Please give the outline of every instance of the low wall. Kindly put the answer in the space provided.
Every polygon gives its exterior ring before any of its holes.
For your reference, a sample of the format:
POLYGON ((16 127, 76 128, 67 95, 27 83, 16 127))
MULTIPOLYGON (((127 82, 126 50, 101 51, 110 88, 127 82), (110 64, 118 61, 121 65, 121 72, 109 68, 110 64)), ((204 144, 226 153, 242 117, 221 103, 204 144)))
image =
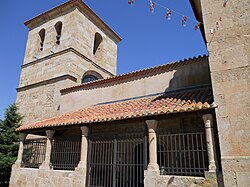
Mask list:
POLYGON ((193 186, 212 187, 223 186, 222 183, 222 179, 219 177, 214 173, 207 173, 205 178, 201 177, 193 177, 183 176, 165 175, 161 175, 160 176, 159 171, 151 171, 145 170, 144 173, 144 187, 195 187, 193 186))
POLYGON ((79 170, 73 171, 50 170, 38 169, 26 168, 22 168, 14 167, 13 165, 10 182, 10 187, 81 187, 85 186, 85 182, 84 171, 79 170))

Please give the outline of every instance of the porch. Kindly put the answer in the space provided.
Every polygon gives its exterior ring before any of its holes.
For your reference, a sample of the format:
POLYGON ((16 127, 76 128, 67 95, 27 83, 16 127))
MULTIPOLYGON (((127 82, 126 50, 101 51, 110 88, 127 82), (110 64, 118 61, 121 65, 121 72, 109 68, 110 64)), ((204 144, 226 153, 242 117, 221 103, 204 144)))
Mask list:
POLYGON ((28 125, 21 126, 18 130, 20 134, 20 144, 18 158, 13 167, 10 186, 87 186, 91 187, 106 186, 120 187, 153 186, 185 186, 202 185, 217 186, 219 182, 217 175, 220 168, 220 156, 216 122, 214 116, 214 108, 210 86, 201 86, 194 88, 128 100, 101 104, 78 111, 28 125), (39 139, 26 139, 27 134, 40 135, 39 139))
MULTIPOLYGON (((190 184, 202 184, 206 183, 208 174, 215 174, 218 169, 218 165, 216 155, 217 152, 215 143, 218 143, 214 136, 214 131, 211 125, 214 124, 213 115, 199 112, 195 112, 182 115, 157 116, 155 119, 137 119, 101 124, 93 124, 86 126, 77 125, 69 128, 55 128, 45 131, 33 132, 34 134, 45 135, 44 138, 26 139, 26 133, 20 133, 21 141, 18 159, 13 167, 13 175, 15 183, 10 186, 22 185, 27 186, 40 186, 44 184, 51 186, 130 186, 166 186, 166 184, 177 186, 190 184), (36 180, 28 180, 32 178, 36 180)), ((213 183, 217 183, 215 176, 213 183)))

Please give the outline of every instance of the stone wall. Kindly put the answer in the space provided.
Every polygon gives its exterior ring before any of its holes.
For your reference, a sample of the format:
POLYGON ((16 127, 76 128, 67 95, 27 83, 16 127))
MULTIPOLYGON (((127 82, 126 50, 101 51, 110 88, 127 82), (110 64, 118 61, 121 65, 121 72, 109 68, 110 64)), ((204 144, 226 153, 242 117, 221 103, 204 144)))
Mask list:
POLYGON ((250 114, 249 110, 250 104, 250 99, 249 95, 250 87, 250 59, 250 1, 244 0, 230 0, 225 8, 223 8, 223 1, 213 0, 211 1, 203 0, 201 4, 206 36, 208 50, 209 52, 209 61, 215 102, 218 106, 216 113, 221 151, 223 175, 225 184, 225 186, 249 186, 250 182, 250 127, 249 123, 250 119, 250 114), (210 29, 215 27, 215 22, 221 17, 222 19, 219 30, 212 34, 210 33, 210 29))
POLYGON ((82 12, 76 7, 74 7, 65 11, 59 9, 58 15, 42 22, 38 23, 29 30, 24 63, 22 67, 16 102, 19 106, 21 114, 24 115, 23 123, 29 123, 58 115, 60 108, 60 90, 64 88, 73 86, 81 83, 81 80, 84 73, 90 70, 98 73, 104 78, 109 77, 116 73, 117 43, 113 39, 108 36, 96 25, 90 20, 89 15, 82 12), (96 54, 93 54, 94 37, 96 32, 102 35, 103 40, 96 54), (56 42, 56 34, 55 24, 60 21, 62 22, 62 32, 59 46, 56 42), (45 29, 45 38, 42 52, 40 49, 40 39, 39 32, 41 29, 45 29))
POLYGON ((200 62, 195 63, 188 63, 179 67, 173 68, 163 72, 151 74, 128 78, 123 80, 121 79, 112 83, 101 84, 97 86, 82 88, 77 89, 68 93, 63 93, 61 99, 61 114, 68 112, 74 111, 81 108, 94 105, 98 103, 114 101, 119 100, 136 97, 143 96, 151 94, 159 93, 163 93, 164 91, 168 91, 206 84, 210 84, 211 83, 208 64, 207 58, 202 58, 205 60, 200 62))
POLYGON ((157 172, 148 171, 144 171, 145 180, 144 181, 145 187, 216 187, 218 186, 217 182, 216 177, 207 178, 199 177, 178 176, 170 175, 159 175, 159 173, 157 172))
POLYGON ((82 171, 71 171, 49 170, 33 169, 29 168, 16 168, 12 167, 12 173, 10 181, 10 187, 47 187, 51 186, 58 187, 83 187, 85 183, 85 179, 82 171))
POLYGON ((103 34, 102 30, 92 23, 85 13, 81 12, 78 8, 73 8, 65 12, 63 12, 53 19, 47 21, 36 26, 29 31, 27 43, 26 48, 26 52, 24 60, 24 64, 26 64, 33 61, 37 58, 42 58, 47 56, 58 51, 61 51, 71 47, 75 49, 88 58, 109 71, 114 74, 116 74, 117 47, 116 43, 104 33, 103 34), (103 38, 103 40, 98 51, 95 56, 93 53, 94 37, 97 31, 103 38), (60 41, 60 45, 56 45, 56 34, 55 25, 58 21, 62 21, 62 32, 60 41), (40 37, 38 33, 42 29, 46 29, 43 51, 40 51, 40 37))
POLYGON ((23 116, 24 114, 23 124, 29 123, 50 117, 51 117, 55 116, 59 114, 60 106, 60 94, 59 90, 65 86, 72 86, 76 83, 75 82, 69 79, 64 79, 48 83, 48 81, 45 81, 43 85, 33 86, 35 87, 30 87, 27 89, 23 89, 18 91, 17 93, 17 97, 16 102, 19 107, 19 111, 23 116))
MULTIPOLYGON (((77 52, 76 51, 72 49, 73 50, 68 50, 61 52, 59 52, 60 54, 47 57, 37 62, 33 62, 28 65, 23 66, 22 68, 19 85, 19 88, 22 87, 37 83, 42 81, 47 80, 65 75, 70 75, 76 78, 76 84, 80 84, 81 82, 82 77, 85 72, 89 70, 92 70, 97 72, 105 78, 109 77, 109 75, 101 69, 95 66, 90 62, 80 56, 75 54, 77 52)), ((67 86, 66 85, 62 88, 66 88, 67 86)))

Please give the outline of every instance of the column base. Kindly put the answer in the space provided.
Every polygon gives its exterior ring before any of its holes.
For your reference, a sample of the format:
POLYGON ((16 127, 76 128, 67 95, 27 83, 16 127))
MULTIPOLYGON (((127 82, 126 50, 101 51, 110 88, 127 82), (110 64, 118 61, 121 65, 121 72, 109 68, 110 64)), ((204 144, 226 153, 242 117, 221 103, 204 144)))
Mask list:
POLYGON ((52 170, 53 169, 52 164, 44 161, 42 164, 42 165, 39 166, 39 169, 44 170, 52 170))
POLYGON ((83 161, 80 161, 77 167, 80 168, 87 168, 87 163, 83 161))
POLYGON ((149 171, 159 171, 159 167, 157 163, 149 163, 147 169, 149 171))
POLYGON ((215 161, 209 161, 209 172, 216 172, 217 170, 216 164, 215 161))
POLYGON ((16 160, 16 162, 11 166, 17 168, 21 168, 22 166, 22 161, 18 160, 16 160))

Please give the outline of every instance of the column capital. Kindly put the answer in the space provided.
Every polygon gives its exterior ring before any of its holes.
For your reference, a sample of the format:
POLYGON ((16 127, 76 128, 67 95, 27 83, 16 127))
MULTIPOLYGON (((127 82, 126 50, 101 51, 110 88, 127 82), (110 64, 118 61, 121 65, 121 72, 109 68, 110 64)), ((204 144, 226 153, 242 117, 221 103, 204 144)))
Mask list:
POLYGON ((80 128, 82 132, 83 137, 84 136, 88 136, 89 128, 86 126, 81 126, 80 128))
POLYGON ((149 131, 151 130, 149 129, 154 129, 152 130, 156 131, 158 123, 158 121, 154 119, 150 120, 147 120, 145 121, 148 127, 149 131))
POLYGON ((211 114, 206 114, 202 115, 203 120, 206 128, 212 128, 213 126, 213 115, 211 114))
POLYGON ((21 142, 25 141, 26 138, 28 134, 26 133, 19 133, 19 137, 20 141, 23 141, 21 142))
POLYGON ((51 139, 53 136, 55 132, 54 130, 46 130, 46 132, 47 138, 51 139))

